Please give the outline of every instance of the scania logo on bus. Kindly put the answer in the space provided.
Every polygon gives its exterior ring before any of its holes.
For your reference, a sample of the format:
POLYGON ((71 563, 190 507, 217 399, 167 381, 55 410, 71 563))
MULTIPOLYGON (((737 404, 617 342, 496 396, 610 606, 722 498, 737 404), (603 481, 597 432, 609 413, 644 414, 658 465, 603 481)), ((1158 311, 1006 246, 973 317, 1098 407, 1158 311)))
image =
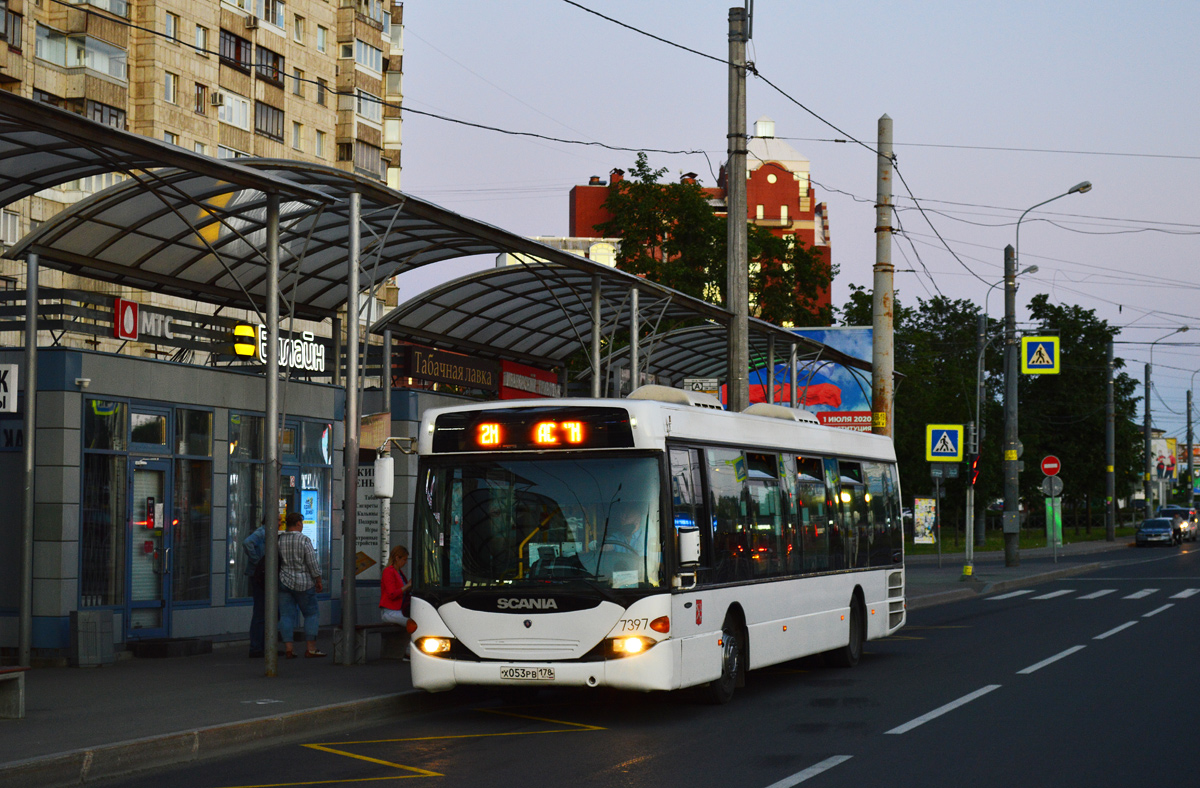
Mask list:
POLYGON ((556 600, 552 598, 498 598, 496 607, 500 610, 557 610, 558 606, 556 600))

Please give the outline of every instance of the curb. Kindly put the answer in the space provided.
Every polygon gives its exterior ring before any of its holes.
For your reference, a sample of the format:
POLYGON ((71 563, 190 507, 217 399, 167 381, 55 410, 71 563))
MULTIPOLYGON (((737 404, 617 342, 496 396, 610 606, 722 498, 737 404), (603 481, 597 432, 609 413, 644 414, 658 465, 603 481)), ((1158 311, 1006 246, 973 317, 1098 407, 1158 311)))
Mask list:
POLYGON ((125 776, 137 771, 176 766, 218 756, 232 755, 271 743, 281 743, 322 733, 329 733, 369 722, 386 720, 402 712, 405 697, 424 694, 417 690, 329 705, 268 717, 131 740, 12 762, 0 765, 0 784, 14 788, 55 788, 80 785, 125 776))
POLYGON ((993 582, 985 584, 977 584, 975 588, 969 587, 932 593, 906 599, 906 609, 911 611, 1021 588, 1049 581, 1087 573, 1105 568, 1110 562, 1094 562, 1086 564, 1080 564, 1012 579, 993 582))

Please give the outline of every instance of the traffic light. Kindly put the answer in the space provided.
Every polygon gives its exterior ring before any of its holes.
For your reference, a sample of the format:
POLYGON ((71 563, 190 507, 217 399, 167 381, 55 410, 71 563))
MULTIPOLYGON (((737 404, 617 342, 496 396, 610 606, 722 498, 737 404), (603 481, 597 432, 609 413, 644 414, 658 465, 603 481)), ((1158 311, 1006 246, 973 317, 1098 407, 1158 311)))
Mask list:
POLYGON ((980 455, 976 454, 971 456, 970 461, 970 468, 968 476, 969 482, 972 486, 976 485, 979 474, 980 455))

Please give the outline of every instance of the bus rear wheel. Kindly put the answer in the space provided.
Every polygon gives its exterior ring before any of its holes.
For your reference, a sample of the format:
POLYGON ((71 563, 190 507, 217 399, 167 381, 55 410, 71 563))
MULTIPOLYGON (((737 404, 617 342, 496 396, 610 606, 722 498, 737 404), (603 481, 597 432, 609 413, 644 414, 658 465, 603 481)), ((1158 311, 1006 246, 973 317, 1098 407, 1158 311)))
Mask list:
POLYGON ((742 650, 738 626, 727 619, 722 628, 722 654, 721 661, 722 669, 721 676, 707 686, 707 697, 710 702, 718 705, 728 703, 732 698, 740 677, 742 650))
POLYGON ((827 662, 834 667, 849 668, 857 665, 861 658, 865 639, 865 610, 862 600, 856 594, 851 603, 849 617, 849 639, 846 646, 827 652, 827 662))

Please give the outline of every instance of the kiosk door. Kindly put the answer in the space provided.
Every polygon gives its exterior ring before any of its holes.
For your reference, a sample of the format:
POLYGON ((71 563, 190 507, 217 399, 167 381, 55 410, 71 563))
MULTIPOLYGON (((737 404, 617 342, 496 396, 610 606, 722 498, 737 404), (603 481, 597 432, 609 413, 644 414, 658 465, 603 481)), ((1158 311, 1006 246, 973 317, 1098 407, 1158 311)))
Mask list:
POLYGON ((126 635, 129 640, 168 637, 171 592, 170 559, 173 531, 170 483, 170 461, 156 458, 138 458, 130 457, 129 570, 129 590, 126 614, 126 635))

